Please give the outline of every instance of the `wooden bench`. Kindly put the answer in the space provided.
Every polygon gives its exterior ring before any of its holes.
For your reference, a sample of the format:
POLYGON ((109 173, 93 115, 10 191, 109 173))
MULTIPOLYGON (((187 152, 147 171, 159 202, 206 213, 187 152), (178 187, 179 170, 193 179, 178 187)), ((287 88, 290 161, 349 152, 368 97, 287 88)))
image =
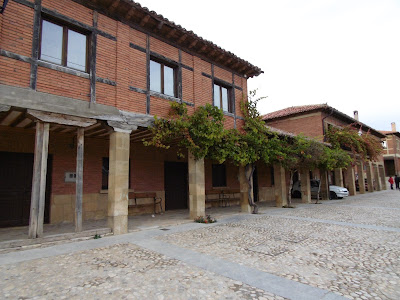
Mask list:
POLYGON ((235 194, 240 193, 240 189, 215 189, 213 190, 206 190, 205 195, 206 193, 206 202, 214 202, 218 201, 219 206, 223 206, 225 207, 230 205, 230 201, 232 200, 236 200, 238 198, 235 198, 235 194), (212 195, 218 195, 218 198, 211 198, 212 195))
POLYGON ((163 211, 162 206, 162 198, 157 196, 155 192, 129 192, 128 199, 129 197, 130 203, 133 202, 132 204, 129 204, 128 209, 129 207, 136 208, 143 207, 152 205, 154 210, 153 211, 155 215, 156 213, 156 209, 158 204, 160 208, 160 213, 164 212, 163 211), (151 199, 154 201, 150 202, 138 203, 139 202, 137 201, 143 199, 151 199))

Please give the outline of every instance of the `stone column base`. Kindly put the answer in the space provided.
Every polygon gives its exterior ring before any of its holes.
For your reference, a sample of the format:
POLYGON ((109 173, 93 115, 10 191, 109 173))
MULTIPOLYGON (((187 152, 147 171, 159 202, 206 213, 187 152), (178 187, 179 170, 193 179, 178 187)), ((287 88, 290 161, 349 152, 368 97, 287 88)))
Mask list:
POLYGON ((128 233, 128 217, 127 215, 124 215, 120 216, 109 216, 107 222, 108 220, 108 225, 111 229, 112 227, 113 234, 116 235, 128 233))

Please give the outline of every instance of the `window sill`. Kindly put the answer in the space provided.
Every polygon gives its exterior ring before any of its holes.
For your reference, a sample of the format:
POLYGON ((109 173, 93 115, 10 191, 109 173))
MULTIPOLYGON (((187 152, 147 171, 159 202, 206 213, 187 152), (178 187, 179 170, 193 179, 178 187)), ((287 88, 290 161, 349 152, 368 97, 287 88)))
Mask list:
POLYGON ((158 97, 164 99, 177 102, 181 102, 181 99, 177 98, 173 96, 171 96, 157 92, 153 91, 150 91, 150 96, 158 97))
POLYGON ((227 116, 234 117, 235 117, 234 113, 223 111, 223 114, 227 116))
POLYGON ((90 77, 88 73, 74 69, 67 67, 66 67, 52 63, 46 61, 40 60, 38 60, 38 65, 42 67, 48 68, 54 70, 77 76, 88 79, 90 77))

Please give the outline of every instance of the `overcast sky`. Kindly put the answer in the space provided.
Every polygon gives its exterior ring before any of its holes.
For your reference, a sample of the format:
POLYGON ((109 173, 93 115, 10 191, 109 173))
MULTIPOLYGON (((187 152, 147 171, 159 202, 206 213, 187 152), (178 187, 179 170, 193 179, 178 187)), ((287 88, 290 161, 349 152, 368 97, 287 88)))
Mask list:
POLYGON ((395 122, 400 132, 400 0, 240 0, 204 0, 200 1, 170 0, 136 0, 142 5, 210 41, 261 68, 265 73, 248 81, 249 90, 258 88, 258 95, 269 97, 259 104, 259 109, 262 114, 292 106, 325 103, 352 117, 353 111, 358 109, 360 121, 378 130, 391 130, 390 122, 395 122))

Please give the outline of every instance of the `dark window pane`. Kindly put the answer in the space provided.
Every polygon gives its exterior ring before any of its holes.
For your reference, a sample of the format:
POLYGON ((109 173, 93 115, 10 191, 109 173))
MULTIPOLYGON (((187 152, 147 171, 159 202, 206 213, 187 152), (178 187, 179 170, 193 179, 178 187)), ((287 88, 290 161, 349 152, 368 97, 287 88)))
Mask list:
POLYGON ((83 71, 86 71, 86 55, 87 51, 86 46, 87 46, 86 39, 87 37, 84 35, 68 29, 68 36, 67 59, 67 66, 76 69, 83 71))
POLYGON ((42 36, 41 47, 41 59, 43 60, 62 65, 62 51, 63 33, 63 29, 61 26, 51 23, 47 21, 43 20, 42 36))
POLYGON ((221 108, 221 104, 220 100, 221 102, 220 95, 220 87, 218 85, 214 84, 214 106, 219 107, 217 108, 221 108))
POLYGON ((164 94, 172 96, 175 96, 174 87, 174 69, 167 66, 164 66, 164 94))
POLYGON ((226 88, 222 87, 221 86, 222 96, 222 105, 223 111, 229 112, 228 111, 229 107, 228 106, 228 90, 226 88))
POLYGON ((159 63, 152 61, 150 61, 150 88, 153 92, 154 91, 161 93, 161 66, 159 63))
POLYGON ((226 181, 226 166, 222 164, 213 164, 212 167, 212 179, 213 187, 225 187, 227 186, 226 181))

